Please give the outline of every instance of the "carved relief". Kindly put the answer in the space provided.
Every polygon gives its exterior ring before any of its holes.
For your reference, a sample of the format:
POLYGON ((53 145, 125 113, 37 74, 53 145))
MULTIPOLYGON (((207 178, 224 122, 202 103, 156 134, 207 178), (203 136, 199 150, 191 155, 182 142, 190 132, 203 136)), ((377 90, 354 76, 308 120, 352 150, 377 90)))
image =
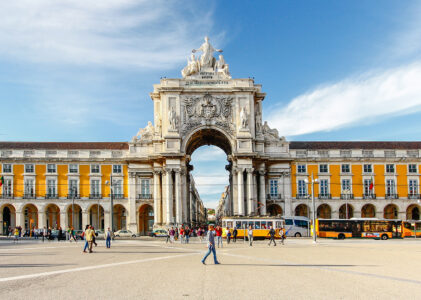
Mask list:
POLYGON ((148 121, 148 125, 144 128, 139 129, 137 135, 132 138, 132 142, 134 143, 140 140, 144 141, 145 140, 152 140, 154 132, 154 128, 152 124, 152 122, 148 121))

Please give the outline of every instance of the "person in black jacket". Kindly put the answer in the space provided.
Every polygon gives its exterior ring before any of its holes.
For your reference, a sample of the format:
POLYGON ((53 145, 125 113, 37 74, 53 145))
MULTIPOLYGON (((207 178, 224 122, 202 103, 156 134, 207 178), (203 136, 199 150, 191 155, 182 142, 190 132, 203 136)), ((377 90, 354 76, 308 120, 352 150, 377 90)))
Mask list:
POLYGON ((236 241, 238 232, 236 227, 234 227, 233 232, 233 241, 235 244, 236 241))
POLYGON ((276 246, 275 237, 276 232, 273 228, 273 226, 271 226, 269 232, 270 239, 269 246, 270 246, 273 240, 274 246, 276 246))

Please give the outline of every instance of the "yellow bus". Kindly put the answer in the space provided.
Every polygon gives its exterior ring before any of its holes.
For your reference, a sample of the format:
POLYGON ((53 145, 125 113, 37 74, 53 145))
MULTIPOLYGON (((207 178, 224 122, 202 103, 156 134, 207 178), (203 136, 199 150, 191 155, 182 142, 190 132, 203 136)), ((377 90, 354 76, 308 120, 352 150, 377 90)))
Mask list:
POLYGON ((243 238, 247 239, 249 225, 253 227, 253 235, 254 239, 262 239, 269 238, 269 232, 271 225, 276 231, 275 238, 281 238, 281 233, 285 236, 285 222, 282 218, 268 217, 224 217, 222 219, 223 237, 226 238, 227 228, 229 228, 232 237, 234 226, 237 230, 237 238, 243 239, 243 238))
POLYGON ((421 237, 421 221, 409 220, 407 221, 403 221, 402 230, 402 237, 413 237, 416 235, 417 237, 421 237), (415 225, 415 229, 414 231, 414 227, 415 225))
POLYGON ((390 238, 402 238, 402 220, 389 220, 370 218, 353 218, 351 219, 316 219, 316 233, 318 237, 343 239, 348 238, 369 238, 386 240, 390 238))

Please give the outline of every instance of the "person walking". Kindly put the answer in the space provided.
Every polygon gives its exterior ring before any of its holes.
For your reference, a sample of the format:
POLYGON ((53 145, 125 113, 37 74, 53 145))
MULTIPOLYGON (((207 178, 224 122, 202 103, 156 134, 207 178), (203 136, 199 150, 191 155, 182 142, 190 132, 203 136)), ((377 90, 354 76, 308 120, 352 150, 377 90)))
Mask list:
POLYGON ((92 243, 96 246, 94 247, 97 247, 96 239, 96 235, 95 230, 93 226, 91 226, 91 228, 94 232, 92 239, 92 243))
POLYGON ((236 227, 234 227, 233 232, 233 242, 236 243, 237 236, 238 232, 236 227))
POLYGON ((281 241, 282 245, 284 245, 285 233, 284 228, 281 228, 279 232, 280 238, 281 236, 281 241))
POLYGON ((214 264, 220 264, 217 259, 216 255, 215 244, 215 233, 213 225, 210 225, 209 228, 207 235, 208 242, 207 244, 208 250, 207 252, 201 261, 202 263, 202 264, 206 265, 206 260, 208 256, 209 256, 212 251, 214 259, 214 264))
POLYGON ((230 244, 231 236, 230 228, 228 226, 226 229, 227 243, 228 244, 230 244))
POLYGON ((85 243, 83 253, 86 253, 87 248, 88 250, 89 244, 87 240, 86 235, 86 234, 89 229, 90 225, 86 225, 85 230, 82 234, 82 238, 86 239, 85 240, 85 243))
POLYGON ((167 232, 167 234, 166 243, 170 242, 170 230, 168 227, 167 232))
POLYGON ((42 240, 44 243, 44 241, 47 236, 47 230, 45 226, 44 227, 42 230, 42 240))
POLYGON ((109 226, 108 229, 105 235, 106 243, 106 248, 110 248, 111 246, 112 231, 111 233, 109 226))
POLYGON ((189 244, 189 240, 191 231, 190 230, 188 226, 187 226, 184 231, 185 239, 185 243, 188 244, 189 244))
POLYGON ((198 231, 197 229, 197 234, 199 241, 199 243, 202 243, 202 238, 203 240, 202 235, 202 229, 199 227, 198 231))
POLYGON ((89 247, 88 245, 89 254, 90 253, 94 252, 92 251, 93 243, 95 232, 92 226, 89 226, 85 233, 87 242, 88 242, 89 247))
POLYGON ((248 231, 249 246, 252 246, 253 240, 253 230, 252 225, 250 225, 248 231))
POLYGON ((271 226, 268 234, 269 234, 270 238, 269 245, 268 243, 269 247, 273 241, 274 245, 275 247, 276 245, 275 236, 276 232, 273 228, 273 226, 271 226))
POLYGON ((170 235, 170 243, 174 243, 175 239, 174 240, 175 236, 175 232, 174 227, 171 227, 171 229, 169 233, 170 235))
POLYGON ((218 225, 216 228, 215 232, 216 232, 217 243, 218 249, 220 244, 221 244, 221 248, 223 247, 222 238, 222 228, 218 225))
POLYGON ((19 235, 19 229, 17 228, 15 228, 14 235, 14 243, 18 243, 19 235))
POLYGON ((180 240, 181 244, 183 244, 185 240, 185 232, 183 227, 181 227, 180 230, 180 240))

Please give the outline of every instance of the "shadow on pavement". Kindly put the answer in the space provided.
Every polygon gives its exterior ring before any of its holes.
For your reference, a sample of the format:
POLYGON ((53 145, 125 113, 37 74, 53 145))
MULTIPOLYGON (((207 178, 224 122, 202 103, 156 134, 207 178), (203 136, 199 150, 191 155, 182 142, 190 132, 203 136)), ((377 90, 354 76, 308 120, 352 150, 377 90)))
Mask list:
POLYGON ((40 267, 49 267, 64 266, 75 265, 73 264, 0 264, 0 268, 23 268, 40 267))
POLYGON ((331 264, 229 264, 221 263, 222 266, 263 266, 284 267, 377 267, 377 265, 351 265, 331 264))

